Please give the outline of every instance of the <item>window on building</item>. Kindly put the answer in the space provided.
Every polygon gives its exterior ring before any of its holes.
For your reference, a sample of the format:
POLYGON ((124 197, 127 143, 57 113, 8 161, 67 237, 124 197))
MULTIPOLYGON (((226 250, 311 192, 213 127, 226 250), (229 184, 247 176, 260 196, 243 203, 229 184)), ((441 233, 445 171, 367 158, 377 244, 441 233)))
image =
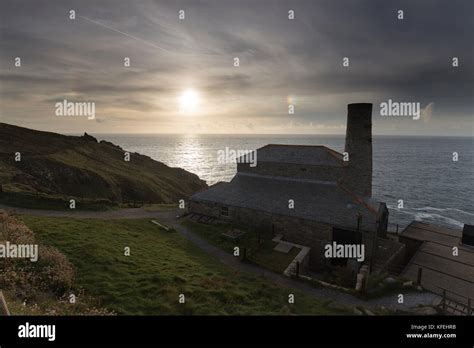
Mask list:
POLYGON ((221 215, 224 216, 229 216, 229 212, 228 207, 221 207, 221 215))

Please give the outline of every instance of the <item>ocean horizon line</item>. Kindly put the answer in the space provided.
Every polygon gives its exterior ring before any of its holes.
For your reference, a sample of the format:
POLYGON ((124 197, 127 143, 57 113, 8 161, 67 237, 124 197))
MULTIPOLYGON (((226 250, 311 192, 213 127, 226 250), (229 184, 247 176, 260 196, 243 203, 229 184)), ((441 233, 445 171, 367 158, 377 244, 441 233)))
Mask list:
MULTIPOLYGON (((98 133, 86 132, 89 134, 95 136, 238 136, 238 137, 242 136, 251 137, 263 136, 300 137, 345 137, 345 134, 307 134, 301 133, 297 134, 273 133, 98 133)), ((474 138, 474 135, 411 135, 389 134, 374 134, 373 137, 383 137, 406 138, 474 138)), ((59 133, 61 134, 75 136, 80 136, 84 133, 59 133)))

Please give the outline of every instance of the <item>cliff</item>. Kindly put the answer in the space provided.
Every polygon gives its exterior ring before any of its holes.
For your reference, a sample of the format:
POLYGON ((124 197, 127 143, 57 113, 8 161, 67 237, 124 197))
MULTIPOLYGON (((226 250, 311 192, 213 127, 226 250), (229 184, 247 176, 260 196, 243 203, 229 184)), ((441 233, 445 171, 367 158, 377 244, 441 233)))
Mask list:
POLYGON ((117 203, 129 201, 140 201, 156 203, 175 203, 208 186, 198 176, 179 168, 173 168, 138 153, 130 153, 130 161, 125 161, 125 150, 109 142, 103 141, 99 142, 92 136, 86 133, 82 136, 67 136, 54 133, 38 131, 6 124, 0 122, 0 195, 22 194, 63 199, 77 198, 83 201, 107 201, 117 203))

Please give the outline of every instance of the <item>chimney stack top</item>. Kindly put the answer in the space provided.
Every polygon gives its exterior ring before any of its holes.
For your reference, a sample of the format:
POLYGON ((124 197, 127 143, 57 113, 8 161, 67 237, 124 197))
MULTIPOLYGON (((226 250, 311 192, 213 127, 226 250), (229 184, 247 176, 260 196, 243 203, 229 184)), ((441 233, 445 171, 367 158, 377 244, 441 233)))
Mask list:
POLYGON ((354 109, 358 110, 365 109, 370 109, 371 111, 373 104, 371 103, 352 103, 347 105, 349 110, 354 110, 354 109))

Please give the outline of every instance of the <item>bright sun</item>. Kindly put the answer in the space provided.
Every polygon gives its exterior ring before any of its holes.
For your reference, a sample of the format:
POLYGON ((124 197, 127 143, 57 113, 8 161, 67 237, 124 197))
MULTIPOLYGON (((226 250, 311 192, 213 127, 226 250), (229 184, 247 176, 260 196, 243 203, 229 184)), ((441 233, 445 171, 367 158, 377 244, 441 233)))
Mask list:
POLYGON ((200 99, 198 94, 195 90, 191 89, 188 89, 184 91, 178 99, 180 108, 180 111, 184 113, 195 113, 197 110, 200 99))

